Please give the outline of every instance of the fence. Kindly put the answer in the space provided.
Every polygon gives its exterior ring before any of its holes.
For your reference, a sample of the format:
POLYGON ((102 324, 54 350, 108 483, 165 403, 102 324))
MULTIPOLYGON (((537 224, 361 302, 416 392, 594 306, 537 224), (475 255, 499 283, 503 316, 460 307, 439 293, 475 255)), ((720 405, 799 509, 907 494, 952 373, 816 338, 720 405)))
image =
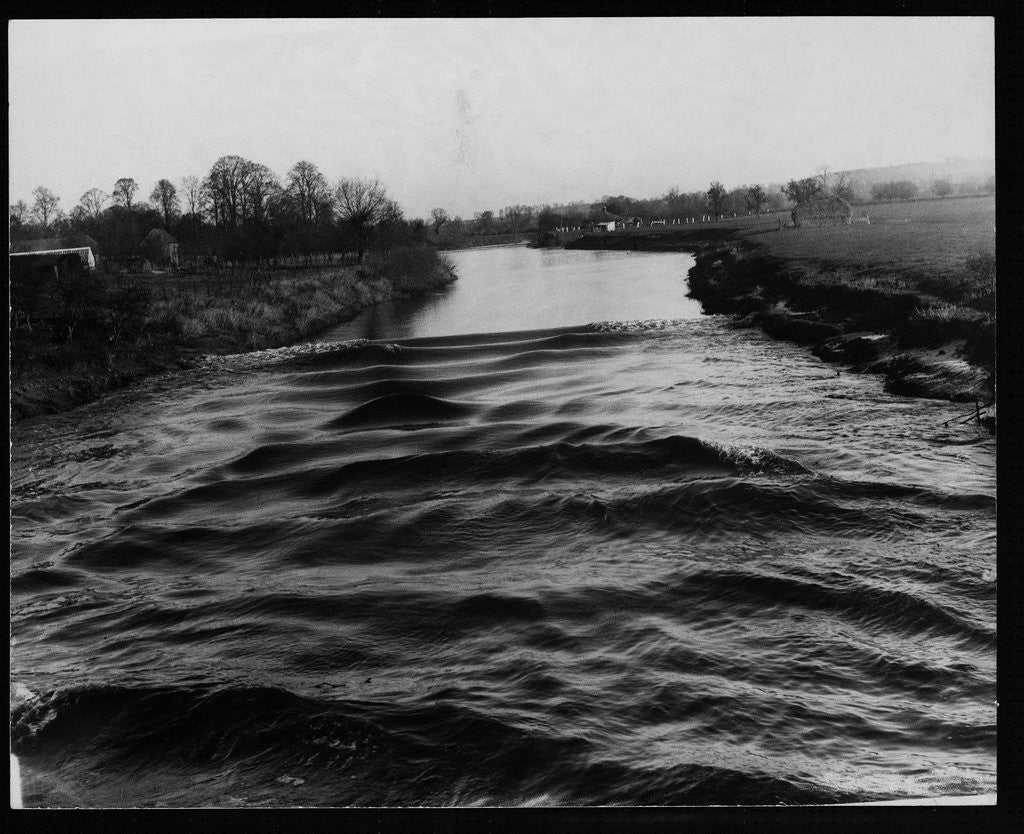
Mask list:
MULTIPOLYGON (((647 220, 636 223, 625 223, 618 225, 613 232, 600 231, 605 234, 620 234, 634 232, 645 229, 660 228, 670 229, 693 224, 711 223, 743 217, 755 217, 755 212, 749 210, 745 212, 733 212, 714 215, 708 213, 685 216, 667 219, 647 220)), ((588 224, 559 227, 554 230, 555 234, 581 235, 599 231, 588 224)), ((758 213, 760 217, 770 217, 780 213, 789 213, 786 209, 772 209, 758 213)))

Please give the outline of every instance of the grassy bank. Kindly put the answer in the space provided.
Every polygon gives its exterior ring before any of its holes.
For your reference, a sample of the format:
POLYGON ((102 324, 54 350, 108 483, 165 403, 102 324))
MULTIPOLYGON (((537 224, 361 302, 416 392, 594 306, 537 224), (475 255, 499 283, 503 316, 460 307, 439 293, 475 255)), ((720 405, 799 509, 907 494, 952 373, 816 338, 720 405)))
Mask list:
POLYGON ((16 422, 27 417, 66 410, 155 373, 187 366, 200 354, 239 352, 279 347, 310 339, 330 327, 350 319, 365 307, 393 298, 423 294, 456 280, 451 262, 428 248, 411 248, 369 255, 364 266, 310 268, 181 276, 176 274, 81 278, 84 291, 76 292, 71 280, 55 281, 53 287, 38 289, 62 300, 33 322, 25 316, 12 330, 11 420, 16 422), (125 325, 116 331, 117 302, 128 296, 134 305, 125 325))
POLYGON ((738 326, 759 326, 773 336, 807 344, 823 359, 847 365, 852 371, 884 373, 886 388, 893 393, 944 398, 956 401, 993 401, 995 388, 995 198, 977 198, 884 204, 855 209, 855 218, 866 212, 869 222, 827 227, 780 228, 785 216, 747 217, 691 226, 585 236, 569 248, 606 248, 645 251, 688 251, 697 253, 697 263, 690 275, 691 295, 702 302, 707 313, 735 313, 738 326))

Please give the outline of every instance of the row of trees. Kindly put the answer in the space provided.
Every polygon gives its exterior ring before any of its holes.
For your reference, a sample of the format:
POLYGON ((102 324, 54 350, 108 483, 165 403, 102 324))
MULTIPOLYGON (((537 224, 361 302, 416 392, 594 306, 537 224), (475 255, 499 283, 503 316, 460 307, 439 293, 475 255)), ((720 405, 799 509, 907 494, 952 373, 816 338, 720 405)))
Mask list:
MULTIPOLYGON (((88 234, 98 241, 100 251, 107 259, 139 254, 142 238, 153 228, 164 228, 178 239, 182 258, 209 255, 232 261, 271 261, 283 256, 312 258, 337 252, 354 252, 360 264, 372 243, 386 246, 397 238, 429 239, 441 245, 457 245, 469 237, 511 235, 514 239, 527 232, 584 225, 589 217, 603 211, 647 221, 676 217, 718 216, 779 210, 821 192, 835 194, 849 201, 910 199, 919 193, 918 185, 910 181, 871 184, 869 191, 847 171, 833 172, 823 165, 815 176, 786 183, 728 188, 714 180, 705 191, 683 192, 676 187, 659 197, 644 199, 606 195, 596 202, 537 207, 513 204, 497 211, 481 211, 469 220, 451 216, 442 208, 435 208, 427 220, 404 221, 402 212, 377 180, 350 177, 331 184, 313 162, 299 161, 281 179, 265 165, 234 155, 220 156, 205 177, 185 176, 178 185, 163 177, 154 184, 147 200, 140 198, 140 186, 133 177, 118 178, 109 194, 98 187, 87 190, 67 214, 60 208, 60 199, 44 185, 33 190, 31 204, 21 200, 10 206, 10 240, 69 234, 88 234)), ((993 176, 987 182, 936 180, 927 189, 939 197, 959 193, 994 193, 993 176)))
POLYGON ((504 208, 497 212, 489 211, 478 212, 471 221, 449 216, 443 208, 433 208, 428 224, 435 238, 444 243, 475 236, 518 235, 527 232, 547 232, 558 228, 583 226, 591 218, 606 211, 624 218, 638 218, 643 222, 669 218, 696 217, 707 214, 722 216, 752 212, 757 214, 785 208, 786 198, 778 186, 748 185, 728 189, 720 182, 714 180, 706 191, 683 192, 675 187, 660 197, 644 199, 631 198, 625 195, 605 195, 595 202, 537 206, 515 205, 504 208))
MULTIPOLYGON (((848 171, 831 175, 825 167, 817 176, 791 181, 781 189, 786 198, 795 205, 817 194, 830 194, 841 197, 851 204, 870 201, 892 201, 914 199, 923 193, 917 182, 907 179, 871 183, 866 195, 861 184, 854 184, 848 171)), ((955 193, 966 194, 995 194, 995 179, 994 175, 982 182, 972 179, 965 180, 957 184, 947 179, 935 179, 924 190, 934 196, 945 197, 955 193)))
POLYGON ((22 200, 10 206, 10 233, 12 241, 54 235, 87 234, 97 240, 101 254, 114 258, 138 254, 142 238, 153 228, 164 228, 178 239, 181 256, 211 255, 233 261, 274 260, 283 256, 304 256, 309 260, 317 253, 354 252, 361 264, 370 245, 390 246, 400 240, 427 239, 426 224, 420 220, 406 222, 400 208, 377 179, 343 178, 332 185, 313 162, 298 161, 282 180, 266 166, 236 155, 220 156, 205 177, 186 176, 177 185, 163 177, 153 186, 148 202, 139 199, 140 187, 133 177, 118 178, 109 194, 98 188, 89 188, 67 214, 60 209, 60 199, 44 185, 33 190, 31 205, 22 200))
POLYGON ((566 207, 546 206, 539 211, 537 226, 540 231, 548 231, 556 228, 584 225, 587 219, 605 210, 624 218, 637 218, 644 222, 669 218, 698 217, 703 215, 722 216, 751 212, 757 214, 782 208, 784 203, 781 194, 759 184, 728 189, 720 181, 713 181, 705 191, 683 192, 673 188, 663 196, 647 199, 634 199, 623 195, 613 196, 607 195, 592 204, 578 204, 566 207))
POLYGON ((511 205, 497 211, 487 210, 476 213, 472 219, 464 219, 458 215, 452 216, 443 208, 433 208, 427 222, 435 239, 447 245, 464 238, 502 236, 510 235, 517 239, 522 233, 536 229, 536 211, 534 207, 525 205, 511 205))
MULTIPOLYGON (((816 175, 782 184, 777 183, 748 185, 728 189, 718 180, 711 182, 706 190, 685 193, 673 188, 663 196, 645 199, 606 195, 596 202, 542 207, 536 210, 536 229, 542 232, 559 228, 585 225, 587 219, 605 210, 626 218, 637 217, 644 221, 677 217, 726 216, 750 212, 756 214, 787 209, 818 194, 832 194, 852 203, 913 198, 923 191, 911 181, 869 184, 855 178, 851 171, 832 171, 829 165, 820 165, 816 175)), ((995 193, 995 177, 991 176, 984 181, 968 178, 956 184, 945 178, 933 180, 927 187, 927 192, 940 197, 956 193, 964 194, 995 193)))
MULTIPOLYGON (((815 176, 791 180, 787 184, 749 185, 728 189, 718 180, 711 182, 706 190, 686 193, 673 189, 663 196, 644 200, 635 199, 624 196, 605 196, 593 204, 575 204, 568 206, 545 206, 537 212, 537 229, 543 232, 558 228, 584 225, 587 219, 604 210, 627 218, 636 217, 644 221, 676 217, 721 216, 750 213, 756 214, 787 209, 820 194, 836 195, 851 203, 914 198, 920 193, 918 186, 910 181, 872 184, 869 189, 848 171, 834 172, 824 164, 815 176)), ((984 182, 969 179, 955 185, 948 180, 934 180, 927 190, 936 195, 994 193, 995 181, 993 175, 984 182)))
POLYGON ((995 193, 995 179, 994 175, 981 182, 974 179, 968 179, 955 183, 949 179, 935 179, 922 190, 917 183, 910 180, 899 180, 872 184, 870 190, 871 199, 878 201, 887 201, 913 199, 924 194, 945 197, 955 194, 986 194, 991 195, 995 193))
POLYGON ((954 184, 950 179, 934 179, 923 188, 917 182, 907 179, 871 183, 869 187, 866 183, 855 181, 849 171, 831 172, 827 166, 822 166, 816 176, 798 180, 792 180, 781 189, 787 199, 794 204, 802 202, 818 193, 831 194, 841 197, 851 204, 872 201, 888 201, 912 199, 926 193, 939 197, 944 197, 954 194, 995 194, 995 176, 991 175, 983 181, 970 177, 954 184))

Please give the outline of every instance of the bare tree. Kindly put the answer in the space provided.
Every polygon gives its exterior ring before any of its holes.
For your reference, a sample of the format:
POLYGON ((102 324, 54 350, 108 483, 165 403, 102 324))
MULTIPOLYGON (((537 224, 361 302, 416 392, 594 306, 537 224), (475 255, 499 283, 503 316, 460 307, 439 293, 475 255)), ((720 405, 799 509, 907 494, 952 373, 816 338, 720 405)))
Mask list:
POLYGON ((493 211, 488 210, 474 214, 475 224, 474 228, 477 233, 486 234, 491 233, 494 229, 494 218, 493 211))
POLYGON ((834 195, 843 199, 850 203, 854 202, 855 195, 854 194, 852 180, 852 173, 848 171, 841 171, 836 173, 836 182, 832 190, 834 195))
POLYGON ((160 179, 155 186, 150 196, 151 203, 160 211, 163 216, 166 228, 170 230, 172 218, 180 212, 180 204, 175 186, 168 179, 160 179))
POLYGON ((380 223, 387 224, 397 224, 403 222, 404 218, 404 214, 401 208, 397 202, 389 198, 386 202, 382 212, 380 223))
POLYGON ((440 229, 446 224, 451 221, 444 208, 435 208, 431 210, 431 220, 435 236, 439 236, 440 229))
POLYGON ((717 181, 712 181, 706 193, 706 197, 709 211, 713 216, 717 217, 723 213, 727 191, 721 182, 717 181))
POLYGON ((182 179, 182 189, 188 209, 188 214, 194 216, 202 210, 205 199, 205 192, 202 181, 197 177, 193 175, 189 175, 182 179))
POLYGON ((19 200, 9 206, 9 218, 12 223, 23 224, 29 216, 29 208, 24 200, 19 200))
POLYGON ((257 223, 266 221, 274 198, 281 190, 280 184, 275 174, 265 165, 258 163, 247 161, 244 167, 242 214, 243 221, 257 223))
POLYGON ((39 186, 31 192, 34 199, 32 210, 32 214, 43 227, 48 226, 51 219, 54 218, 58 210, 59 198, 54 193, 44 186, 39 186))
POLYGON ((113 198, 115 202, 124 206, 130 213, 132 210, 134 198, 140 187, 133 178, 121 178, 116 181, 113 191, 113 198))
POLYGON ((501 214, 510 225, 516 241, 518 242, 520 231, 529 221, 532 216, 533 211, 532 207, 524 205, 511 205, 502 210, 501 214))
POLYGON ((93 218, 98 218, 110 196, 98 188, 92 188, 85 192, 80 198, 80 203, 87 215, 93 218))
POLYGON ((818 168, 817 178, 820 180, 821 186, 821 192, 825 194, 829 194, 828 183, 828 176, 830 172, 830 166, 826 163, 822 163, 818 168))
POLYGON ((367 241, 371 230, 392 211, 393 203, 388 198, 384 188, 377 179, 352 178, 340 180, 336 190, 337 210, 342 221, 348 223, 352 228, 356 237, 358 253, 358 262, 362 265, 367 241))
POLYGON ((757 216, 769 205, 769 199, 767 194, 762 186, 758 184, 747 189, 745 196, 746 204, 750 210, 753 210, 757 216))
POLYGON ((299 217, 305 224, 312 224, 324 202, 330 200, 330 190, 326 179, 315 164, 305 161, 300 161, 293 166, 287 175, 286 192, 293 200, 299 217))
POLYGON ((211 198, 211 207, 215 225, 220 226, 236 226, 241 219, 244 206, 244 192, 249 162, 238 155, 228 155, 220 158, 215 162, 204 184, 211 198))
POLYGON ((80 203, 72 207, 67 218, 72 228, 77 229, 84 228, 86 223, 94 217, 84 205, 80 203))
POLYGON ((785 195, 790 201, 799 205, 813 198, 822 192, 822 187, 820 177, 809 177, 801 180, 790 180, 788 184, 780 189, 781 193, 785 195))

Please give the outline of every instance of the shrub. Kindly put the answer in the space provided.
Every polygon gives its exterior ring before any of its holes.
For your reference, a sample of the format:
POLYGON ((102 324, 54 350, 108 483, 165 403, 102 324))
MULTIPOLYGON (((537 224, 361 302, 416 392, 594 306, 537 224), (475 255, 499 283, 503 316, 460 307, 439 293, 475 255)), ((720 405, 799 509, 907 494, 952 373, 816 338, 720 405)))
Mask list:
POLYGON ((872 198, 878 201, 889 200, 903 200, 910 199, 916 196, 918 192, 918 187, 914 182, 906 180, 877 183, 871 186, 871 192, 872 198))
POLYGON ((991 315, 995 314, 996 270, 996 260, 993 252, 979 252, 965 259, 964 266, 957 273, 946 275, 936 275, 921 280, 921 288, 946 301, 972 308, 991 315))
POLYGON ((423 292, 435 288, 439 282, 454 277, 454 266, 448 258, 431 247, 426 245, 406 246, 381 253, 376 253, 367 263, 369 276, 376 278, 385 278, 391 281, 394 287, 402 292, 409 293, 423 292))
POLYGON ((947 302, 925 307, 918 307, 906 321, 898 325, 896 333, 899 343, 903 347, 935 347, 954 339, 963 338, 976 341, 992 329, 992 322, 989 316, 976 310, 957 304, 947 302))
POLYGON ((142 333, 151 309, 151 290, 148 286, 135 283, 126 284, 108 290, 105 302, 108 333, 108 340, 116 347, 124 340, 133 340, 138 338, 142 333))

